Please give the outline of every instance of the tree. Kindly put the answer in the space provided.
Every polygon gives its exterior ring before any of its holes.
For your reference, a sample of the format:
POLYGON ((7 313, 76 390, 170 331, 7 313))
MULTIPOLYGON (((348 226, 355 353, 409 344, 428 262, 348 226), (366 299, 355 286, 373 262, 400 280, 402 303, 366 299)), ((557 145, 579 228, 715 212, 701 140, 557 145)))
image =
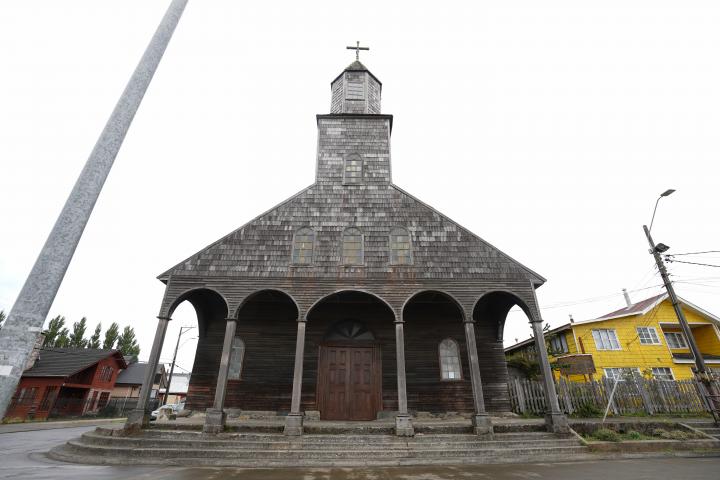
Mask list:
POLYGON ((101 345, 100 339, 101 331, 101 323, 98 323, 92 336, 91 336, 89 341, 86 348, 99 349, 101 345))
POLYGON ((104 340, 102 347, 104 349, 113 349, 115 345, 119 335, 119 327, 117 323, 113 322, 110 327, 106 330, 104 340))
POLYGON ((126 326, 121 334, 118 339, 117 345, 117 349, 120 350, 123 355, 131 356, 139 354, 140 350, 139 346, 137 343, 135 333, 133 328, 126 326))
POLYGON ((43 346, 49 348, 60 346, 57 343, 61 333, 66 339, 68 330, 64 327, 65 321, 65 317, 59 315, 50 320, 47 328, 44 333, 45 336, 43 346))
POLYGON ((87 320, 84 316, 79 322, 73 322, 73 330, 69 337, 69 346, 73 348, 85 348, 87 344, 87 341, 84 337, 87 327, 87 320))
POLYGON ((2 328, 2 324, 6 318, 6 314, 5 314, 4 310, 0 310, 0 329, 2 328))
POLYGON ((66 348, 70 346, 70 340, 68 334, 68 328, 63 328, 60 332, 54 343, 53 347, 60 348, 66 348))

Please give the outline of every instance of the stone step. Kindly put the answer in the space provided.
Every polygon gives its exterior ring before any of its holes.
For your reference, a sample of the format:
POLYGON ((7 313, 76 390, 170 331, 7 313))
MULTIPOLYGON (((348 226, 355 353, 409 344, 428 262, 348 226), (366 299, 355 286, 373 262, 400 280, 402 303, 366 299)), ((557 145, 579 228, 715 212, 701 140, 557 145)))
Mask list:
MULTIPOLYGON (((72 452, 81 455, 116 456, 126 456, 130 458, 149 458, 156 457, 164 459, 212 458, 217 459, 229 458, 240 459, 263 459, 306 460, 310 459, 325 460, 351 459, 356 460, 392 459, 422 457, 430 458, 465 457, 481 456, 485 458, 489 458, 518 455, 517 448, 492 448, 450 449, 436 448, 417 451, 411 448, 404 449, 342 450, 329 450, 283 449, 257 450, 230 448, 226 449, 215 448, 211 449, 201 448, 128 448, 115 445, 109 446, 88 445, 78 441, 71 441, 66 444, 72 452)), ((587 452, 587 447, 575 445, 575 446, 528 447, 523 449, 523 454, 542 456, 547 454, 570 455, 587 452)))
POLYGON ((199 437, 193 438, 180 437, 174 438, 146 437, 124 437, 99 435, 91 431, 82 435, 82 443, 90 445, 114 445, 126 447, 175 448, 226 448, 249 449, 294 449, 318 450, 357 449, 370 450, 379 448, 390 449, 406 449, 411 448, 418 450, 441 448, 452 449, 464 449, 489 447, 522 448, 537 446, 565 446, 578 445, 578 441, 572 437, 537 440, 517 437, 505 438, 499 435, 494 440, 486 440, 475 437, 468 440, 458 439, 448 436, 443 438, 411 439, 404 440, 397 437, 374 438, 368 441, 357 442, 339 438, 335 442, 309 437, 272 437, 261 441, 256 439, 199 437))

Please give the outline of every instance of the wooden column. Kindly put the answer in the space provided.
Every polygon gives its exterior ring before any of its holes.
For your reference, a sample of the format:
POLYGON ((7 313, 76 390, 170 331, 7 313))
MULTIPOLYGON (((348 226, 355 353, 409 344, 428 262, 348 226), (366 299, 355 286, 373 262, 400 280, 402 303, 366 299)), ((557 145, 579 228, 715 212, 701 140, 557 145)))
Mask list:
POLYGON ((206 410, 205 424, 203 430, 206 433, 218 433, 223 431, 225 426, 226 415, 224 411, 224 404, 227 387, 227 383, 232 347, 235 336, 237 324, 237 319, 233 318, 226 318, 226 329, 217 380, 213 407, 206 410))
POLYGON ((301 315, 298 321, 294 369, 292 397, 291 398, 291 410, 286 419, 284 430, 284 435, 302 435, 303 431, 303 413, 301 409, 302 380, 303 374, 304 351, 306 324, 306 319, 301 315))
POLYGON ((396 332, 396 351, 397 373, 398 401, 398 413, 396 417, 396 435, 401 436, 414 436, 414 431, 411 419, 408 413, 405 368, 404 343, 404 324, 402 320, 395 322, 396 332))
POLYGON ((147 365, 145 375, 138 399, 138 402, 135 409, 129 413, 125 426, 126 429, 142 428, 149 424, 149 414, 148 405, 156 374, 168 324, 171 319, 168 317, 159 316, 156 332, 147 365))
POLYGON ((566 416, 560 410, 554 379, 547 352, 542 325, 542 321, 535 291, 534 285, 530 282, 530 286, 535 302, 535 309, 534 314, 530 320, 534 335, 536 352, 543 377, 543 383, 548 411, 545 417, 547 430, 557 433, 565 433, 569 432, 569 428, 566 416))
POLYGON ((493 427, 490 418, 485 409, 484 399, 477 349, 474 325, 474 320, 467 318, 464 322, 468 361, 470 366, 471 380, 474 402, 474 415, 472 420, 474 432, 479 435, 489 436, 493 436, 493 427))

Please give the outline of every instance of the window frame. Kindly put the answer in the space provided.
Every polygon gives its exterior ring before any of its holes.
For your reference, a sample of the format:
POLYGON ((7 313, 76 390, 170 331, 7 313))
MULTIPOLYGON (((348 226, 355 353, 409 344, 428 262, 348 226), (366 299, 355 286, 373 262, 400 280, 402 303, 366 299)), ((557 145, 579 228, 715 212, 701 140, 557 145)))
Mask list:
POLYGON ((239 336, 235 336, 232 342, 228 368, 228 380, 238 381, 242 381, 242 374, 244 366, 244 359, 246 351, 247 346, 243 339, 239 336), (237 370, 236 376, 233 371, 234 356, 235 350, 240 350, 239 367, 237 370), (240 345, 236 347, 236 343, 240 345))
POLYGON ((612 328, 601 328, 599 329, 593 329, 591 330, 596 350, 601 351, 621 351, 622 349, 616 329, 612 328), (611 347, 607 348, 598 344, 598 336, 602 342, 601 332, 608 332, 608 341, 611 347), (615 349, 612 344, 612 340, 609 335, 610 331, 614 337, 617 346, 615 349), (599 334, 596 338, 596 331, 599 334))
POLYGON ((343 160, 343 185, 358 185, 363 184, 364 180, 365 166, 365 162, 362 156, 356 153, 352 153, 345 156, 343 160), (348 164, 352 161, 359 161, 359 175, 354 177, 352 176, 348 177, 348 164))
POLYGON ((310 266, 314 265, 317 237, 317 232, 311 227, 308 226, 299 228, 295 233, 294 231, 291 247, 291 260, 290 265, 295 266, 310 266), (312 236, 311 249, 310 258, 308 262, 299 262, 296 257, 296 246, 298 241, 298 237, 306 231, 312 232, 312 236))
POLYGON ((623 381, 626 379, 622 378, 623 371, 632 371, 634 377, 636 372, 638 376, 642 377, 642 373, 639 367, 603 367, 603 373, 604 377, 614 381, 623 381), (619 378, 615 375, 615 371, 620 371, 621 376, 619 378), (608 370, 613 371, 613 375, 608 377, 608 370))
MULTIPOLYGON (((671 367, 651 367, 652 376, 654 380, 663 381, 675 381, 674 374, 671 367), (669 374, 669 378, 658 378, 658 375, 656 374, 656 370, 662 370, 660 369, 668 371, 665 373, 669 374)), ((668 376, 664 373, 659 376, 664 377, 668 376)))
POLYGON ((365 266, 365 235, 358 227, 348 227, 341 233, 340 250, 340 264, 344 266, 365 266), (346 237, 351 235, 360 237, 359 261, 350 263, 345 261, 346 257, 345 251, 346 247, 345 241, 346 237), (358 233, 349 234, 351 231, 354 231, 358 233))
POLYGON ((464 380, 463 370, 462 365, 462 361, 459 342, 458 342, 453 338, 447 337, 443 339, 438 343, 437 351, 439 366, 440 382, 455 382, 464 380), (456 354, 457 352, 458 371, 459 377, 455 378, 444 378, 443 373, 443 358, 441 350, 442 345, 446 342, 451 343, 454 347, 456 354))
POLYGON ((655 327, 651 326, 636 326, 636 332, 641 345, 662 345, 662 343, 655 327), (640 330, 647 330, 651 341, 647 342, 643 341, 643 337, 640 330), (654 341, 652 341, 654 334, 654 341))
POLYGON ((663 332, 665 337, 666 343, 669 349, 677 350, 688 349, 688 343, 686 338, 683 332, 678 332, 672 331, 670 332, 663 332), (674 346, 674 344, 678 338, 682 341, 682 345, 678 346, 674 346), (675 339, 675 340, 670 341, 668 335, 675 339))
POLYGON ((409 266, 414 264, 413 245, 412 241, 412 237, 409 230, 404 227, 398 226, 391 228, 388 236, 388 245, 389 261, 389 265, 394 266, 409 266), (407 238, 408 247, 407 252, 407 256, 408 260, 407 263, 401 263, 392 260, 394 256, 393 252, 398 249, 393 248, 393 232, 399 231, 400 229, 406 234, 407 238))
POLYGON ((551 350, 550 354, 565 354, 569 353, 569 347, 566 336, 561 333, 550 336, 549 342, 551 350), (556 339, 560 344, 561 349, 556 349, 553 343, 556 339))

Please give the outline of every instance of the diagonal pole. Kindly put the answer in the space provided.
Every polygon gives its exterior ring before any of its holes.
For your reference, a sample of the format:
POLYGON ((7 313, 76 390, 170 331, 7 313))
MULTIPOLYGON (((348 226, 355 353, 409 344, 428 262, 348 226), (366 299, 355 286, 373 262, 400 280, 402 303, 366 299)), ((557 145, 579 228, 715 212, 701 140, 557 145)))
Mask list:
POLYGON ((0 332, 0 420, 4 416, 23 372, 28 357, 40 332, 105 181, 145 93, 185 8, 188 0, 172 0, 154 35, 100 135, 27 279, 0 332))

